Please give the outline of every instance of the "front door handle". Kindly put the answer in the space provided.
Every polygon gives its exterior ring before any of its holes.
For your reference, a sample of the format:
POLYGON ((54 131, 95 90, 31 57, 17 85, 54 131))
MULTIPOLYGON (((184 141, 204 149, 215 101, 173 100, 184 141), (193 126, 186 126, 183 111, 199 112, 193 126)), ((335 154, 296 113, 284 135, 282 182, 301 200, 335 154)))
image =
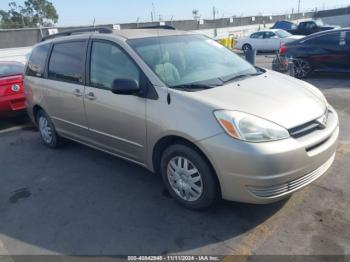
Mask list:
POLYGON ((78 97, 81 97, 83 95, 80 89, 75 89, 73 92, 74 95, 78 97))
POLYGON ((90 93, 86 94, 86 97, 90 100, 95 100, 96 98, 93 92, 88 92, 90 93))

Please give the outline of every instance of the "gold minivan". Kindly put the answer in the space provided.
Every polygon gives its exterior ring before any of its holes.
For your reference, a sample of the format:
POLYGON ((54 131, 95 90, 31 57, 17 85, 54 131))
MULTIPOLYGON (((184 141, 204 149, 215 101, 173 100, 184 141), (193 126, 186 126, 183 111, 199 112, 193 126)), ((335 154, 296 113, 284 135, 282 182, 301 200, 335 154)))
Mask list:
POLYGON ((317 88, 305 82, 278 73, 253 66, 228 49, 208 37, 198 34, 168 29, 141 29, 112 31, 100 27, 86 30, 70 31, 48 37, 34 47, 27 65, 24 82, 27 109, 30 116, 38 127, 43 143, 52 148, 59 146, 64 137, 133 162, 161 175, 169 193, 181 204, 190 209, 202 209, 210 207, 219 199, 252 203, 268 203, 282 199, 324 175, 334 161, 339 129, 337 113, 317 88))

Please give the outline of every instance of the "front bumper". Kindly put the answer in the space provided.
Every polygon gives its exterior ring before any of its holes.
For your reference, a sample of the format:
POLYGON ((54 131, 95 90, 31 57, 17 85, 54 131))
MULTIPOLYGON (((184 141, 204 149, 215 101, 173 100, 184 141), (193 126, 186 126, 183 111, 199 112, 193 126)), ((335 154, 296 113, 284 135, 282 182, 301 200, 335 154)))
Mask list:
POLYGON ((335 111, 330 116, 327 128, 322 130, 317 130, 309 134, 297 139, 293 138, 277 141, 265 143, 248 143, 233 139, 224 133, 198 142, 197 144, 205 153, 213 165, 218 177, 221 188, 222 197, 227 200, 242 202, 261 204, 270 203, 283 199, 294 192, 303 188, 323 175, 324 175, 334 161, 339 133, 338 117, 335 111))
POLYGON ((13 112, 21 111, 25 109, 25 97, 24 93, 17 93, 19 94, 4 96, 0 97, 0 114, 5 114, 13 112))

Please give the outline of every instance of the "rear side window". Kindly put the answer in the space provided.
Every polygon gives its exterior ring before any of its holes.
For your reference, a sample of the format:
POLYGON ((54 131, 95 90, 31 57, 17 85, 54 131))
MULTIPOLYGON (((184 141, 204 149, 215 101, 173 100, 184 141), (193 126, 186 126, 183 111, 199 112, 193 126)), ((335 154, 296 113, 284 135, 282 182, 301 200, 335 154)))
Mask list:
POLYGON ((265 32, 264 38, 268 39, 273 37, 277 35, 276 34, 272 32, 265 32))
POLYGON ((44 74, 46 60, 49 50, 50 46, 48 45, 42 45, 35 47, 32 51, 32 52, 28 61, 28 67, 27 65, 26 75, 30 76, 39 77, 43 77, 43 72, 44 74))
POLYGON ((306 41, 306 43, 317 45, 337 46, 340 44, 340 34, 339 32, 337 33, 327 34, 317 37, 311 39, 306 41))
POLYGON ((83 83, 84 62, 86 42, 84 41, 76 41, 73 42, 58 43, 54 45, 50 59, 49 66, 49 78, 51 79, 68 82, 77 83, 83 83))

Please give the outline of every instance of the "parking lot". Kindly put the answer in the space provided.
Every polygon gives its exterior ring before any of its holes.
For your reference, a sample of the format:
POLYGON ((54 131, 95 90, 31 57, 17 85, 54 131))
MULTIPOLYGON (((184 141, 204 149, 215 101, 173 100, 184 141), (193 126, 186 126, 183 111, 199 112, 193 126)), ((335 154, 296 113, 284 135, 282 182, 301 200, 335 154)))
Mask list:
MULTIPOLYGON (((341 129, 339 146, 335 162, 328 174, 287 200, 269 205, 257 205, 223 202, 213 209, 206 212, 193 212, 178 206, 169 196, 163 188, 161 178, 133 164, 70 141, 58 150, 50 150, 41 143, 38 132, 25 118, 21 117, 14 120, 0 120, 0 173, 1 177, 0 190, 0 254, 51 254, 96 255, 163 254, 210 254, 214 255, 231 254, 243 255, 258 254, 297 254, 339 255, 350 254, 350 197, 350 78, 342 76, 316 75, 306 80, 319 88, 339 113, 341 129)), ((260 54, 257 58, 258 65, 271 68, 272 54, 260 54)))

